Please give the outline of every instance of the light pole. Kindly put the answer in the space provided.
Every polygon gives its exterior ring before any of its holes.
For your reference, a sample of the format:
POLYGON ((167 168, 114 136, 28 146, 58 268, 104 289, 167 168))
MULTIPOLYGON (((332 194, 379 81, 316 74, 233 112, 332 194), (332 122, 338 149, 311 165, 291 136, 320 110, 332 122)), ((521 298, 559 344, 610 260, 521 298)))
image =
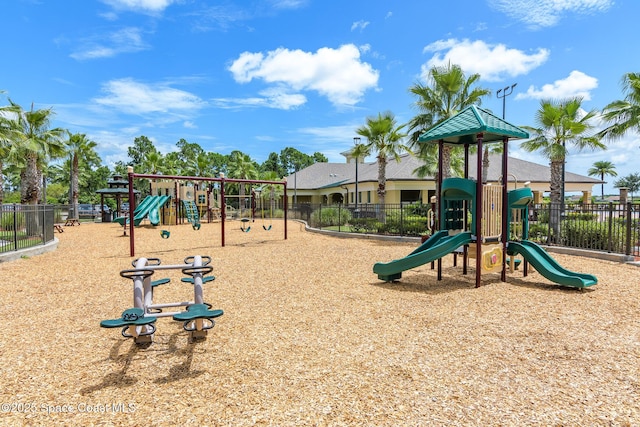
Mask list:
POLYGON ((355 137, 353 138, 354 142, 354 150, 356 150, 355 165, 355 196, 354 194, 355 202, 355 210, 354 212, 357 218, 358 210, 358 168, 359 158, 358 160, 359 154, 359 146, 361 139, 360 137, 355 137))
POLYGON ((518 84, 516 83, 515 83, 510 86, 508 86, 502 89, 499 89, 496 94, 498 99, 502 99, 502 117, 503 121, 505 119, 506 103, 506 97, 512 94, 514 87, 518 84))
MULTIPOLYGON (((506 110, 506 97, 512 94, 515 87, 518 83, 515 83, 510 86, 500 89, 496 92, 497 98, 502 99, 502 119, 505 120, 506 110)), ((489 158, 488 160, 489 155, 488 146, 485 146, 484 158, 483 166, 484 164, 484 169, 488 174, 489 158)), ((483 175, 483 181, 486 181, 487 177, 483 175)), ((506 176, 505 178, 505 187, 506 185, 506 176)))

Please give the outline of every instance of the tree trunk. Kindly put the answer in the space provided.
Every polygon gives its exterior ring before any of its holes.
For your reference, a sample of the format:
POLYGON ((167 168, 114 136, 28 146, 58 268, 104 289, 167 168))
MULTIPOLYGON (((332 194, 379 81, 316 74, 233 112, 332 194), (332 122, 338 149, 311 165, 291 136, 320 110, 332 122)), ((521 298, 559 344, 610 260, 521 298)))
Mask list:
POLYGON ((72 198, 71 202, 73 207, 73 217, 78 218, 79 189, 79 165, 77 153, 74 153, 72 160, 72 165, 71 188, 72 198))
POLYGON ((451 153, 452 147, 445 144, 442 150, 442 178, 443 180, 447 178, 451 177, 451 153))
POLYGON ((486 184, 488 180, 488 172, 490 163, 489 156, 489 149, 487 145, 485 145, 484 150, 483 157, 482 178, 482 184, 486 184))
POLYGON ((37 165, 37 153, 33 152, 29 152, 26 157, 26 167, 21 173, 21 204, 27 204, 34 205, 33 209, 29 209, 25 211, 26 229, 27 236, 35 236, 40 235, 40 223, 36 208, 37 203, 40 195, 40 176, 37 165))
POLYGON ((560 231, 561 215, 564 205, 564 194, 562 194, 562 185, 564 177, 562 175, 563 160, 559 161, 551 161, 550 170, 550 199, 551 203, 550 207, 549 224, 552 231, 551 241, 557 243, 560 241, 560 231))
MULTIPOLYGON (((379 222, 386 223, 385 207, 386 185, 386 158, 383 156, 378 156, 378 187, 377 191, 379 203, 382 207, 379 214, 379 222)), ((354 195, 357 199, 358 194, 354 195)))
POLYGON ((4 187, 3 168, 3 163, 1 157, 0 159, 0 207, 3 203, 4 195, 4 187))
POLYGON ((21 204, 37 204, 40 194, 40 174, 38 173, 37 160, 37 153, 33 152, 29 152, 26 157, 26 166, 21 175, 21 204))

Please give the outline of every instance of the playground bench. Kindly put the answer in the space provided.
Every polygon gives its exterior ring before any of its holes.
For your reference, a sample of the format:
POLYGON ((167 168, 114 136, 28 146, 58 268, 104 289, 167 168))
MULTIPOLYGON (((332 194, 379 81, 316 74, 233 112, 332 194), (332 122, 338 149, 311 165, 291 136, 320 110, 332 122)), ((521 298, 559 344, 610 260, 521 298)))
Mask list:
POLYGON ((77 225, 80 226, 80 224, 79 219, 75 218, 69 218, 65 220, 65 226, 73 226, 77 225))
POLYGON ((58 231, 60 233, 64 232, 64 230, 62 226, 62 224, 54 224, 54 231, 58 231))

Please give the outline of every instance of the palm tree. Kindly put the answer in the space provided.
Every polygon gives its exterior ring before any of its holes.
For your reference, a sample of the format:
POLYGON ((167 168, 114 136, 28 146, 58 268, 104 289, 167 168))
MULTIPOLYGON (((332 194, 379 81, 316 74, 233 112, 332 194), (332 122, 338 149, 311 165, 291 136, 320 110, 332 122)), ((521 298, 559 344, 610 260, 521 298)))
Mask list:
POLYGON ((80 163, 85 161, 89 162, 95 160, 97 157, 95 150, 97 143, 87 138, 85 134, 69 134, 69 138, 66 143, 67 151, 71 157, 71 186, 70 190, 71 194, 71 198, 70 202, 73 206, 73 217, 77 219, 77 209, 79 201, 79 179, 80 175, 79 168, 80 163))
POLYGON ((609 161, 596 161, 593 165, 588 171, 588 176, 599 176, 602 182, 601 185, 601 199, 604 200, 604 177, 609 176, 614 177, 618 175, 615 169, 615 165, 609 161))
POLYGON ((16 144, 13 142, 19 138, 19 130, 17 121, 13 119, 18 110, 15 107, 11 106, 6 106, 0 107, 0 205, 2 205, 4 198, 4 172, 5 161, 14 161, 17 159, 16 152, 16 144))
MULTIPOLYGON (((419 158, 430 161, 434 158, 434 154, 437 149, 433 144, 418 144, 419 136, 435 125, 453 116, 463 109, 471 105, 480 105, 483 97, 490 95, 491 90, 473 86, 480 80, 480 75, 476 73, 467 77, 459 65, 449 63, 447 66, 434 67, 429 70, 428 77, 428 84, 417 83, 408 90, 417 97, 415 105, 420 113, 409 121, 408 125, 411 143, 416 150, 419 158)), ((452 147, 445 144, 443 152, 443 179, 452 175, 452 147)))
MULTIPOLYGON (((358 206, 358 198, 359 194, 358 187, 358 178, 359 180, 358 171, 358 166, 362 159, 363 161, 370 154, 371 148, 368 144, 364 144, 359 142, 356 142, 353 148, 349 154, 354 158, 355 162, 355 182, 354 199, 356 210, 357 212, 358 206)), ((346 205, 347 200, 343 201, 346 205)), ((360 140, 358 137, 356 141, 360 140)))
POLYGON ((35 110, 32 103, 31 111, 25 111, 18 105, 10 101, 10 105, 15 109, 16 131, 17 140, 13 140, 24 159, 24 166, 20 172, 21 186, 21 204, 37 204, 41 197, 42 171, 50 159, 58 158, 64 154, 64 144, 62 138, 65 130, 58 128, 50 129, 50 122, 53 112, 52 108, 35 110))
MULTIPOLYGON (((269 192, 270 207, 270 212, 274 212, 276 208, 276 202, 283 194, 284 187, 272 184, 265 184, 262 188, 261 195, 264 201, 264 190, 269 192)), ((261 179, 267 181, 278 181, 280 178, 276 171, 266 171, 261 174, 261 179)), ((263 217, 264 215, 264 204, 260 203, 263 210, 263 217)))
MULTIPOLYGON (((230 154, 229 175, 230 178, 241 179, 258 179, 258 170, 254 161, 250 157, 250 156, 239 151, 235 150, 230 154)), ((244 206, 245 186, 244 182, 239 184, 239 198, 241 213, 244 206)))
POLYGON ((634 193, 640 190, 640 173, 633 173, 621 178, 614 183, 615 188, 627 188, 631 194, 631 202, 633 202, 634 197, 634 193))
POLYGON ((540 101, 540 108, 536 113, 535 120, 537 127, 522 126, 530 133, 531 138, 521 144, 522 148, 530 152, 538 151, 550 160, 550 197, 551 201, 550 222, 554 238, 558 238, 560 230, 560 214, 564 206, 564 165, 567 152, 567 145, 572 145, 581 150, 586 148, 595 149, 607 149, 599 138, 588 134, 593 127, 589 122, 596 114, 595 110, 586 113, 581 109, 582 98, 571 98, 559 101, 545 100, 540 101))
POLYGON ((618 139, 625 135, 628 131, 633 130, 640 131, 640 73, 626 73, 622 79, 622 84, 623 90, 626 94, 624 100, 617 100, 607 105, 603 110, 602 116, 604 120, 611 124, 597 135, 601 137, 609 139, 618 139))
POLYGON ((377 191, 379 203, 384 205, 386 192, 386 169, 387 159, 393 157, 398 163, 400 160, 400 153, 403 151, 408 151, 408 147, 402 143, 402 139, 407 135, 401 132, 405 125, 398 125, 392 112, 386 112, 384 113, 379 113, 377 117, 368 117, 365 125, 355 130, 357 134, 367 138, 367 144, 368 150, 377 152, 378 176, 378 187, 377 191))

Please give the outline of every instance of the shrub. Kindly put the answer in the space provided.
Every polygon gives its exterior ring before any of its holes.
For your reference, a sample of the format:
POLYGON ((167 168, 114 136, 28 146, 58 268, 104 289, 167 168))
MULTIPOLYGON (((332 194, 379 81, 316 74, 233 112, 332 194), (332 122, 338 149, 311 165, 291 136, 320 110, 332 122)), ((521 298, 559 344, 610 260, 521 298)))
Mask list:
POLYGON ((321 227, 334 226, 343 226, 350 222, 352 217, 350 210, 331 207, 333 208, 325 208, 314 211, 311 216, 312 222, 314 224, 321 227))
MULTIPOLYGON (((563 224, 562 233, 562 243, 566 246, 605 251, 611 250, 613 252, 623 252, 625 247, 626 231, 624 227, 614 227, 610 236, 606 224, 592 221, 576 221, 563 224)), ((637 229, 632 229, 632 242, 637 241, 638 235, 637 229)))
POLYGON ((26 223, 25 214, 23 213, 17 213, 15 216, 15 223, 17 230, 14 227, 14 212, 6 212, 1 215, 0 222, 0 226, 3 230, 10 231, 16 231, 24 228, 26 223))
POLYGON ((432 207, 428 204, 424 204, 420 202, 416 202, 406 207, 406 210, 412 214, 415 215, 426 217, 428 216, 428 213, 431 208, 432 207))
POLYGON ((529 224, 529 240, 540 243, 546 243, 551 235, 552 231, 547 224, 529 224))
POLYGON ((353 232, 362 233, 369 233, 378 229, 378 220, 375 218, 353 218, 350 222, 351 228, 353 232))
POLYGON ((389 234, 401 234, 418 236, 429 230, 428 229, 428 220, 426 216, 415 215, 410 213, 410 209, 405 211, 397 211, 389 212, 386 217, 385 232, 389 234))
POLYGON ((566 215, 566 219, 572 221, 593 221, 597 220, 598 215, 596 213, 584 212, 570 212, 566 215))

